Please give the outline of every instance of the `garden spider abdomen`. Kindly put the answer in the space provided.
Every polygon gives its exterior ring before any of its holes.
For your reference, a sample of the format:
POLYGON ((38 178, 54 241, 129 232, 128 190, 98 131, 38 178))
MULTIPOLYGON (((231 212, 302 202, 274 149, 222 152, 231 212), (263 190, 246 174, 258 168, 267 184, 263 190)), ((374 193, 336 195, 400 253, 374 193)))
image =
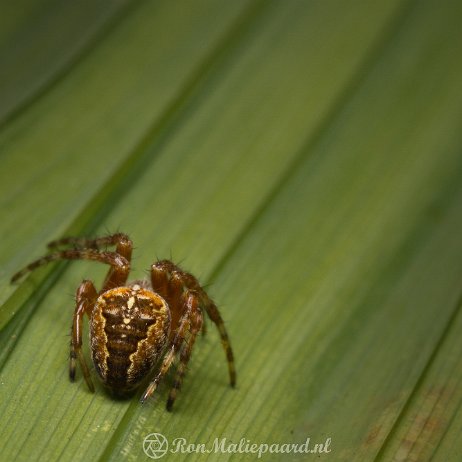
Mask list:
POLYGON ((124 396, 133 391, 153 368, 161 355, 169 337, 171 317, 169 307, 164 299, 152 291, 141 288, 138 283, 131 286, 111 289, 101 294, 97 299, 90 318, 90 338, 92 358, 97 372, 105 386, 116 396, 124 396))
POLYGON ((127 282, 130 269, 132 243, 128 236, 122 233, 93 239, 65 238, 50 243, 48 247, 58 250, 33 262, 13 276, 12 283, 28 272, 55 260, 94 260, 111 266, 99 293, 91 281, 85 279, 77 289, 71 337, 70 365, 69 372, 71 380, 75 380, 76 360, 80 365, 84 378, 90 390, 95 391, 89 370, 82 352, 82 326, 84 313, 90 318, 90 346, 93 363, 102 382, 114 395, 123 396, 133 393, 140 384, 153 373, 158 362, 160 366, 140 399, 142 403, 151 396, 172 365, 175 358, 180 357, 176 374, 167 402, 167 409, 171 410, 185 373, 197 335, 204 330, 203 317, 204 311, 218 328, 227 359, 231 386, 235 386, 236 376, 232 349, 222 318, 216 306, 194 276, 184 271, 169 260, 158 261, 151 266, 151 280, 127 282), (99 249, 113 245, 117 246, 114 252, 99 249))

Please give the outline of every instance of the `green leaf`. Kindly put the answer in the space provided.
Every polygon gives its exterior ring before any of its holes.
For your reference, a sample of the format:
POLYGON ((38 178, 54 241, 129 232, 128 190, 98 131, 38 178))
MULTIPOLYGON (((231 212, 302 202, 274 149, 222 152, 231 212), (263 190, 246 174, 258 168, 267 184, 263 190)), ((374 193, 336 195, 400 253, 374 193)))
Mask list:
POLYGON ((117 24, 122 16, 127 13, 129 0, 101 0, 97 1, 83 0, 76 2, 50 2, 50 0, 21 0, 23 1, 3 5, 0 21, 0 68, 4 69, 0 76, 0 124, 10 119, 32 100, 38 97, 72 66, 108 28, 117 24))
MULTIPOLYGON (((0 336, 1 444, 3 460, 147 460, 142 440, 150 433, 163 433, 174 451, 176 437, 208 450, 224 437, 227 443, 266 444, 330 443, 322 453, 264 453, 262 460, 307 460, 310 456, 327 460, 460 460, 462 447, 459 441, 461 364, 458 353, 462 264, 462 164, 461 149, 462 65, 456 57, 462 45, 461 6, 455 1, 238 1, 201 0, 194 2, 84 2, 66 6, 44 1, 29 3, 22 13, 11 7, 0 40, 0 50, 13 37, 21 38, 23 57, 32 56, 34 42, 40 43, 42 66, 39 80, 34 81, 35 63, 25 64, 14 90, 4 86, 0 94, 8 95, 0 137, 2 223, 0 245, 0 336), (68 382, 68 337, 73 309, 73 292, 84 277, 100 284, 107 268, 86 262, 44 267, 14 286, 8 282, 13 273, 45 251, 45 243, 64 234, 97 235, 119 230, 129 233, 135 244, 133 278, 139 278, 156 258, 172 258, 204 281, 223 314, 237 360, 238 387, 231 390, 218 334, 210 323, 207 336, 197 341, 187 375, 172 414, 165 410, 170 378, 143 407, 136 398, 118 402, 107 395, 98 383, 95 395, 87 390, 79 369, 76 384, 68 382), (66 38, 49 46, 41 24, 48 24, 57 36, 66 29, 66 38), (86 32, 75 36, 80 24, 86 32)), ((252 460, 257 454, 228 452, 168 453, 167 460, 252 460)), ((11 66, 9 81, 20 71, 11 66)))

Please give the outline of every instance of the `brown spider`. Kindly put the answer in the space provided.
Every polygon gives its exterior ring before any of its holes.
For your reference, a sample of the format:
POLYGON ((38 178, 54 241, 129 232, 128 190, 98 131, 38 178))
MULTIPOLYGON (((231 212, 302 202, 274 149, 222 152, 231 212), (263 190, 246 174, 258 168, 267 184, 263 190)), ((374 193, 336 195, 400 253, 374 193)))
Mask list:
POLYGON ((82 352, 82 325, 84 313, 90 318, 90 344, 92 357, 95 368, 104 385, 116 396, 125 396, 132 393, 153 370, 157 362, 162 359, 158 371, 141 397, 142 403, 151 396, 172 365, 175 358, 179 355, 179 361, 174 382, 167 401, 167 409, 171 410, 185 373, 197 335, 201 330, 205 334, 203 319, 204 310, 218 328, 227 359, 231 386, 235 386, 236 378, 233 354, 223 321, 217 308, 195 277, 181 269, 169 260, 158 261, 150 267, 151 280, 140 280, 127 283, 133 245, 128 236, 121 232, 113 235, 91 239, 68 237, 51 242, 48 247, 54 249, 65 246, 73 246, 66 249, 58 250, 31 263, 12 277, 13 283, 29 272, 54 260, 91 260, 111 265, 102 287, 99 293, 91 281, 85 279, 77 289, 71 336, 70 363, 70 379, 75 380, 76 359, 78 359, 86 382, 90 390, 94 393, 94 386, 82 352), (114 252, 99 249, 108 246, 117 246, 114 252))

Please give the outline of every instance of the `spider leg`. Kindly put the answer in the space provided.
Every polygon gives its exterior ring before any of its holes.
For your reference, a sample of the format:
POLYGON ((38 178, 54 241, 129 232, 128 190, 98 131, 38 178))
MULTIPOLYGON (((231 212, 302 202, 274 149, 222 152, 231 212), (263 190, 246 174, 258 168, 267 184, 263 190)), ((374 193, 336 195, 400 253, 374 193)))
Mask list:
MULTIPOLYGON (((227 359, 231 387, 236 385, 236 375, 233 351, 230 342, 225 326, 218 309, 194 276, 184 271, 168 260, 161 260, 151 265, 151 280, 153 289, 169 302, 173 326, 180 325, 185 315, 180 318, 185 294, 193 296, 197 310, 201 316, 199 332, 202 328, 202 333, 206 334, 206 327, 205 320, 202 315, 203 309, 217 327, 227 359)), ((175 384, 171 392, 167 406, 169 410, 176 396, 177 388, 180 388, 186 365, 189 360, 190 350, 198 333, 192 325, 193 321, 193 315, 189 314, 191 332, 195 331, 191 341, 188 337, 185 348, 181 352, 181 359, 175 384)), ((159 380, 151 382, 143 397, 142 402, 153 393, 159 380)), ((175 335, 174 329, 170 335, 175 335)), ((173 362, 174 355, 170 358, 173 362)), ((166 359, 170 357, 167 354, 166 359)))
MULTIPOLYGON (((167 260, 162 260, 155 263, 151 267, 151 283, 154 291, 168 301, 171 313, 171 322, 172 326, 177 326, 179 322, 183 305, 184 307, 184 293, 187 288, 184 283, 183 274, 173 263, 167 260)), ((173 330, 171 333, 171 338, 173 338, 174 332, 173 330)))
POLYGON ((84 280, 80 285, 76 293, 76 306, 73 318, 73 323, 71 337, 70 362, 69 373, 71 381, 75 381, 76 359, 79 361, 85 381, 91 392, 95 391, 91 378, 89 369, 85 361, 82 351, 82 331, 83 317, 85 313, 89 316, 91 315, 91 311, 97 297, 97 293, 92 281, 84 280))
MULTIPOLYGON (((131 261, 131 257, 133 246, 132 242, 126 234, 122 233, 116 233, 111 235, 99 237, 91 239, 75 237, 66 237, 53 241, 48 244, 48 248, 58 248, 62 246, 74 246, 77 250, 90 249, 97 250, 101 247, 116 246, 115 252, 123 257, 129 262, 131 261)), ((107 275, 103 284, 103 290, 107 290, 115 287, 122 286, 127 280, 128 274, 121 273, 119 269, 114 266, 112 266, 107 275)))
POLYGON ((94 238, 70 237, 66 237, 55 240, 48 243, 47 247, 51 249, 55 249, 64 246, 71 246, 79 248, 87 248, 98 249, 103 246, 110 246, 117 245, 121 241, 126 240, 124 241, 130 240, 126 234, 120 233, 116 233, 111 235, 94 238))
POLYGON ((173 385, 170 391, 166 407, 168 411, 171 411, 178 392, 180 390, 186 370, 187 365, 191 357, 192 350, 197 336, 200 331, 203 324, 203 319, 201 309, 197 309, 191 313, 190 333, 188 331, 187 339, 184 346, 181 350, 180 355, 180 363, 179 363, 173 385))
POLYGON ((227 360, 230 380, 230 383, 233 388, 236 384, 236 374, 234 358, 233 352, 227 332, 222 318, 220 314, 218 309, 213 301, 204 293, 206 299, 204 305, 206 311, 212 322, 216 325, 219 332, 221 338, 221 342, 225 352, 227 360))
POLYGON ((18 272, 12 277, 11 281, 15 282, 29 272, 34 270, 39 267, 48 264, 49 262, 61 260, 92 260, 111 265, 111 269, 109 273, 112 277, 109 283, 118 282, 122 283, 118 285, 123 285, 128 277, 130 269, 130 263, 128 259, 116 252, 104 252, 93 249, 69 249, 67 250, 63 250, 47 255, 33 262, 18 272))
MULTIPOLYGON (((105 239, 111 241, 107 243, 117 246, 115 252, 124 258, 130 264, 132 252, 133 246, 132 242, 127 235, 120 233, 98 239, 96 240, 101 246, 101 242, 106 242, 105 239)), ((122 286, 126 283, 130 269, 129 265, 127 270, 122 270, 116 266, 112 265, 105 279, 103 286, 103 291, 117 287, 122 286)))
POLYGON ((151 265, 151 283, 153 290, 166 300, 169 294, 169 288, 170 278, 171 274, 174 269, 173 264, 167 260, 161 260, 151 265))
POLYGON ((193 294, 189 294, 186 303, 186 309, 179 322, 178 328, 176 330, 170 347, 165 355, 159 371, 155 377, 150 383, 141 398, 141 403, 144 403, 155 391, 157 387, 170 368, 176 356, 184 342, 186 336, 191 324, 191 313, 198 310, 197 297, 193 294))

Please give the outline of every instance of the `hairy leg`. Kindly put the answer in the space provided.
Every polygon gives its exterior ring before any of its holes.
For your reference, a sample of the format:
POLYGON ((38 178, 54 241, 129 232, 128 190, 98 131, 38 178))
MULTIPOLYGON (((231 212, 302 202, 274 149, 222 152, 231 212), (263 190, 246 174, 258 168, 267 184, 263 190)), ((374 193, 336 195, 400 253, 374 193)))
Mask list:
POLYGON ((191 313, 198 310, 197 298, 194 294, 189 294, 185 303, 186 308, 180 320, 178 327, 175 331, 174 336, 166 353, 163 360, 159 371, 147 388, 140 400, 142 404, 154 393, 158 385, 164 377, 172 365, 175 358, 183 344, 191 325, 191 313))
POLYGON ((190 330, 187 334, 184 345, 180 353, 180 360, 175 377, 173 385, 170 391, 167 403, 167 410, 171 411, 178 392, 180 389, 183 381, 187 366, 191 357, 192 352, 196 338, 201 329, 203 320, 201 309, 198 309, 192 312, 190 318, 191 319, 190 326, 190 330))
POLYGON ((73 318, 73 323, 71 335, 70 364, 69 373, 71 381, 75 380, 76 359, 79 361, 84 378, 91 392, 94 392, 94 386, 92 382, 89 369, 85 361, 82 351, 82 327, 84 314, 91 316, 92 307, 94 306, 97 296, 96 290, 92 282, 84 279, 77 290, 76 297, 76 306, 73 318))
POLYGON ((214 302, 206 295, 207 299, 204 303, 205 310, 212 321, 216 325, 219 332, 221 338, 221 342, 227 359, 230 383, 233 388, 236 384, 236 374, 234 358, 233 352, 227 332, 225 327, 224 322, 214 302))
MULTIPOLYGON (((94 238, 68 237, 63 238, 53 241, 48 244, 48 247, 53 249, 65 246, 72 246, 76 249, 88 249, 99 250, 101 247, 116 246, 115 252, 123 257, 130 263, 131 259, 133 245, 128 235, 121 233, 116 233, 111 235, 94 238)), ((127 279, 128 275, 115 266, 112 266, 107 275, 103 284, 103 291, 106 290, 124 285, 127 279)))
POLYGON ((117 274, 119 281, 125 282, 128 276, 130 269, 130 262, 126 258, 115 252, 105 252, 92 249, 70 249, 66 250, 63 250, 47 255, 31 263, 15 274, 12 278, 12 282, 15 282, 29 272, 34 270, 39 267, 48 264, 49 262, 61 260, 89 260, 96 261, 110 265, 112 270, 117 274))

